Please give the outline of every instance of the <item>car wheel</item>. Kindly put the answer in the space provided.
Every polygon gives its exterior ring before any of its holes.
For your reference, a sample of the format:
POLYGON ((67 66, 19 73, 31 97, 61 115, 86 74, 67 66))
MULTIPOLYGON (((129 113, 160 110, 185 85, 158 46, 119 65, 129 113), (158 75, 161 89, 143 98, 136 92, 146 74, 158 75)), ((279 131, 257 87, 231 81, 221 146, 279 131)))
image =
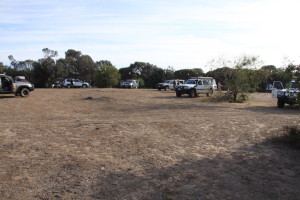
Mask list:
POLYGON ((169 89, 169 87, 167 86, 165 86, 165 91, 169 89))
POLYGON ((279 99, 278 98, 277 104, 278 108, 284 108, 285 104, 285 102, 279 99))
POLYGON ((196 95, 196 93, 194 89, 193 89, 189 91, 189 96, 190 98, 194 98, 196 95))
POLYGON ((162 88, 158 88, 159 92, 161 89, 162 88))
POLYGON ((181 97, 182 94, 180 92, 176 91, 176 95, 177 97, 181 97))
POLYGON ((209 97, 213 95, 213 91, 214 90, 210 89, 207 94, 207 97, 209 97))
POLYGON ((29 91, 30 93, 29 89, 25 88, 23 88, 19 91, 21 92, 19 92, 21 97, 28 97, 29 95, 29 91))
POLYGON ((87 88, 87 85, 83 84, 82 87, 83 88, 87 88))

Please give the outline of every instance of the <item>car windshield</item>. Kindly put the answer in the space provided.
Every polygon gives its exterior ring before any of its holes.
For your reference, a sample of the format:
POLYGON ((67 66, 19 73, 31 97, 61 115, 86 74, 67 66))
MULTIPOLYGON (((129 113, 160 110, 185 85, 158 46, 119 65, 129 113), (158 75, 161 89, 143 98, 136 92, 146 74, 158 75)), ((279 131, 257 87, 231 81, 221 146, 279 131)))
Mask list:
POLYGON ((188 80, 184 83, 187 84, 196 84, 196 80, 188 80))
POLYGON ((127 81, 124 83, 132 83, 134 81, 129 80, 131 81, 127 81))
POLYGON ((296 82, 291 82, 290 84, 290 88, 298 88, 296 84, 296 82))
POLYGON ((166 81, 163 82, 165 83, 170 83, 171 81, 170 80, 166 80, 166 81))

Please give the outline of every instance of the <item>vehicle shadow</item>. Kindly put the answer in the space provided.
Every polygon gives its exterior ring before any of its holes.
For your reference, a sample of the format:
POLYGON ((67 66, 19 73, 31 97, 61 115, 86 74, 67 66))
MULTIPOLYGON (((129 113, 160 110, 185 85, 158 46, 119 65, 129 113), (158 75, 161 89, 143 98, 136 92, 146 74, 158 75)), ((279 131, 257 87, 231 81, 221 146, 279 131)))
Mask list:
POLYGON ((287 106, 284 108, 277 108, 276 106, 272 107, 256 106, 252 106, 250 107, 238 108, 236 109, 243 110, 257 112, 263 113, 266 114, 282 114, 299 115, 300 113, 300 109, 296 107, 291 106, 287 106))
POLYGON ((247 147, 243 147, 225 156, 220 153, 212 158, 206 158, 200 159, 192 158, 191 155, 184 155, 179 162, 168 167, 156 167, 156 160, 148 158, 139 161, 139 166, 144 168, 143 174, 136 174, 130 169, 119 171, 105 173, 99 169, 99 173, 97 177, 97 181, 92 187, 93 192, 91 196, 94 199, 189 199, 244 199, 248 200, 257 199, 296 199, 300 196, 300 191, 298 187, 300 183, 300 165, 299 151, 282 145, 278 145, 268 142, 263 143, 247 147))
POLYGON ((3 99, 6 98, 15 98, 15 96, 0 96, 0 100, 2 97, 3 99))

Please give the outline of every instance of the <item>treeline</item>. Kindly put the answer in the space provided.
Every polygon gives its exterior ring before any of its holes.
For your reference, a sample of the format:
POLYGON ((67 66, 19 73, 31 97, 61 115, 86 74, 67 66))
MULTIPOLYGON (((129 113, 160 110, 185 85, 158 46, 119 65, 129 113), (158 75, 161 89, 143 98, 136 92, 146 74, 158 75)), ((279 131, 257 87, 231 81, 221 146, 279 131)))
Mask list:
POLYGON ((4 71, 9 75, 13 77, 19 75, 23 75, 37 87, 44 88, 50 87, 59 78, 76 78, 90 82, 95 86, 104 88, 119 87, 120 80, 133 79, 138 79, 140 82, 140 87, 147 88, 155 88, 157 83, 170 79, 186 79, 197 76, 210 76, 215 78, 217 82, 225 86, 225 89, 236 90, 239 92, 244 91, 250 92, 261 91, 265 91, 267 85, 271 83, 275 80, 282 81, 285 85, 291 80, 299 77, 299 66, 291 64, 284 68, 278 68, 272 65, 264 66, 257 70, 257 57, 250 57, 244 56, 237 59, 233 62, 219 62, 217 67, 211 64, 210 68, 217 68, 206 73, 200 68, 175 70, 171 67, 163 69, 147 62, 136 62, 127 67, 117 69, 110 61, 102 60, 94 62, 92 58, 88 55, 84 55, 79 51, 71 49, 65 52, 65 58, 55 59, 59 54, 55 51, 46 48, 42 50, 44 57, 36 61, 31 60, 19 61, 15 59, 12 55, 8 56, 12 66, 5 66, 0 62, 0 71, 4 71))

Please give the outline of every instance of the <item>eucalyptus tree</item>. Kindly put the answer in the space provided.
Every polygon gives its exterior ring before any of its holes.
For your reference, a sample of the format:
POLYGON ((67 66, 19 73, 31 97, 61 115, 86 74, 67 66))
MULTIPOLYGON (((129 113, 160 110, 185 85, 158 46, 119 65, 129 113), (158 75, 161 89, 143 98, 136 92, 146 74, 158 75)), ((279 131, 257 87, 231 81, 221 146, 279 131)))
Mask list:
POLYGON ((105 64, 98 63, 95 77, 95 84, 97 87, 104 88, 111 88, 117 86, 118 86, 120 79, 120 75, 118 69, 112 65, 108 65, 107 63, 103 63, 105 64))

